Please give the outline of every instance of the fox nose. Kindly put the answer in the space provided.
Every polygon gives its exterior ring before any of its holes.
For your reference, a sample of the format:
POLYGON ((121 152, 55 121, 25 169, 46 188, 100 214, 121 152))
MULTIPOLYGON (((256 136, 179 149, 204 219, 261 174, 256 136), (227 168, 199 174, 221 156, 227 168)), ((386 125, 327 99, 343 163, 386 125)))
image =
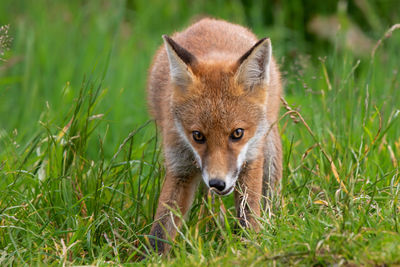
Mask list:
POLYGON ((225 189, 225 184, 226 186, 225 182, 219 179, 211 179, 209 182, 209 186, 212 188, 216 188, 217 190, 222 191, 225 189))

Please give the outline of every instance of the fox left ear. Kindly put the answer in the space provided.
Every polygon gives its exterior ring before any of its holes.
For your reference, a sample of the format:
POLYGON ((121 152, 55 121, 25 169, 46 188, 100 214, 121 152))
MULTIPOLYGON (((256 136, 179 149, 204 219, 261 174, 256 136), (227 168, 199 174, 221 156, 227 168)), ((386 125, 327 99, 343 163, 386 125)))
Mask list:
POLYGON ((170 75, 173 83, 182 89, 185 89, 193 80, 193 74, 190 67, 195 64, 197 60, 194 55, 193 55, 188 51, 184 48, 179 45, 172 39, 168 35, 163 35, 163 37, 168 58, 170 70, 170 75))
POLYGON ((236 73, 236 80, 240 83, 244 85, 246 89, 251 89, 257 86, 267 85, 269 83, 270 73, 270 66, 272 51, 271 43, 269 38, 264 38, 260 40, 237 61, 239 66, 236 73))

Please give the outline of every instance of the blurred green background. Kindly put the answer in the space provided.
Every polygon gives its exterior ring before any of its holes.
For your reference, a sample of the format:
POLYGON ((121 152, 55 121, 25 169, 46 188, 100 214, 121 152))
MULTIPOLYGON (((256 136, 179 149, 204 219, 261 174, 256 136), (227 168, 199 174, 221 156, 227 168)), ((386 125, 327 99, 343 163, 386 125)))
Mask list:
MULTIPOLYGON (((260 219, 263 230, 256 234, 243 231, 247 241, 227 227, 221 227, 216 220, 218 212, 208 206, 199 195, 189 215, 183 236, 175 241, 175 266, 217 264, 231 266, 240 263, 246 266, 260 261, 277 262, 285 266, 298 264, 322 266, 343 262, 356 265, 400 264, 399 206, 400 112, 400 29, 384 35, 390 27, 400 21, 400 0, 355 0, 327 1, 273 0, 269 1, 227 0, 206 1, 182 0, 44 1, 0 0, 0 25, 9 25, 10 48, 0 58, 0 264, 88 264, 132 262, 138 260, 151 225, 164 172, 159 145, 153 123, 135 134, 135 130, 149 120, 146 104, 146 86, 147 72, 156 49, 162 44, 161 35, 181 30, 203 16, 210 16, 247 26, 261 38, 267 36, 271 38, 275 57, 280 65, 289 109, 300 111, 306 123, 300 122, 299 115, 285 116, 279 122, 284 152, 284 170, 281 199, 285 202, 260 219)), ((233 199, 231 195, 214 204, 226 203, 229 222, 234 225, 233 199)), ((150 259, 154 264, 170 260, 153 255, 150 259)))
POLYGON ((108 91, 97 111, 105 114, 106 123, 100 126, 102 130, 109 125, 105 149, 107 156, 128 132, 148 119, 145 97, 147 71, 154 53, 161 42, 161 36, 184 28, 201 16, 211 16, 248 26, 260 37, 268 36, 272 38, 274 53, 281 65, 285 80, 287 97, 301 98, 305 93, 300 89, 290 85, 301 67, 308 64, 319 66, 319 57, 333 56, 337 53, 346 53, 346 49, 362 58, 369 55, 372 46, 389 26, 399 20, 400 1, 369 1, 365 0, 345 1, 305 1, 295 0, 251 1, 247 0, 225 1, 154 0, 150 1, 135 0, 119 1, 38 1, 2 0, 0 4, 0 25, 10 24, 9 35, 13 38, 11 48, 5 55, 6 62, 0 62, 0 131, 10 132, 17 128, 20 141, 27 140, 39 126, 38 121, 53 121, 59 124, 69 120, 65 117, 84 78, 100 81, 104 75, 102 86, 108 91), (353 42, 366 44, 366 51, 346 45, 347 31, 358 30, 353 42))

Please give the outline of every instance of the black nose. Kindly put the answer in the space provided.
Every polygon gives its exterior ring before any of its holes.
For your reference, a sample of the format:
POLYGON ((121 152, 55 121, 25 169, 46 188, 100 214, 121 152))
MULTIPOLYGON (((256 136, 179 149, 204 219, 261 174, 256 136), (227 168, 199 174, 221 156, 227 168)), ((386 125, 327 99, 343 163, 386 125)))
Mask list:
POLYGON ((213 179, 209 181, 209 185, 211 188, 215 188, 220 191, 223 191, 225 188, 225 182, 219 179, 213 179))

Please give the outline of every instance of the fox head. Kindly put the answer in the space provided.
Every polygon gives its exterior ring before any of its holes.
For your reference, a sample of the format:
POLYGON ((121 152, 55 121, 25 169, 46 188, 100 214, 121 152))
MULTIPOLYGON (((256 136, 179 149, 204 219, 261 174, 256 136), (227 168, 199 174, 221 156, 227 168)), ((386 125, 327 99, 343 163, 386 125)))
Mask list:
POLYGON ((240 57, 232 59, 218 55, 210 56, 210 59, 198 58, 169 37, 164 35, 163 37, 168 58, 172 94, 171 107, 177 132, 192 151, 197 164, 201 171, 205 184, 215 192, 221 195, 226 195, 232 192, 236 182, 247 161, 254 160, 262 151, 262 143, 269 127, 267 120, 267 101, 270 76, 271 50, 270 40, 266 38, 260 40, 249 50, 240 57))

